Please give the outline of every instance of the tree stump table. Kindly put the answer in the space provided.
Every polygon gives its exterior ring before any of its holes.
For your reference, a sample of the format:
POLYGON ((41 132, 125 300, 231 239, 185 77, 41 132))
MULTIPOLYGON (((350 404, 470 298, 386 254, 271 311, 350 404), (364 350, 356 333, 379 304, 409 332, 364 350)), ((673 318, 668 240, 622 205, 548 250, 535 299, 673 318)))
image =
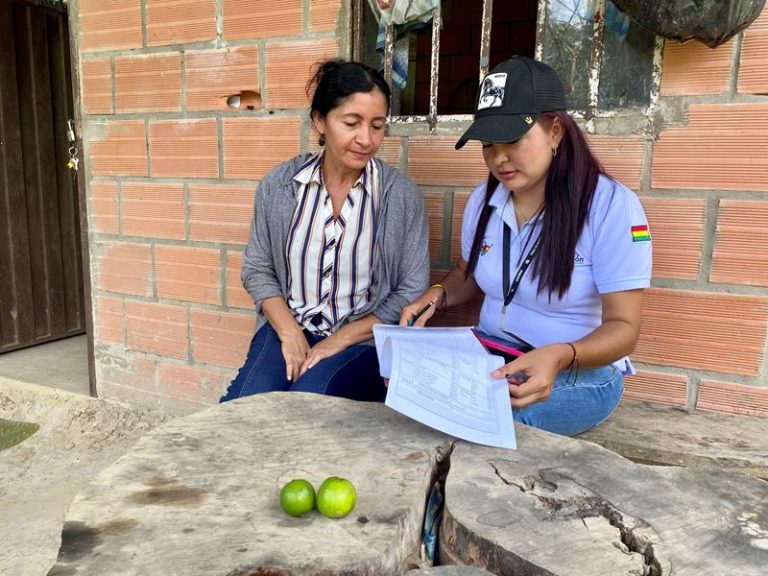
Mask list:
POLYGON ((607 574, 633 576, 645 574, 765 576, 768 565, 768 483, 738 474, 638 465, 591 443, 518 426, 518 451, 496 449, 456 441, 380 405, 300 393, 271 393, 241 399, 172 421, 152 431, 76 496, 66 516, 58 559, 48 576, 112 575, 279 576, 403 575, 417 566, 426 497, 435 479, 447 476, 439 553, 442 564, 473 565, 474 569, 434 567, 423 574, 473 574, 485 571, 506 576, 607 574), (316 486, 332 474, 350 479, 357 486, 357 506, 349 516, 333 521, 314 511, 300 519, 287 516, 278 505, 281 485, 293 478, 306 478, 316 486))

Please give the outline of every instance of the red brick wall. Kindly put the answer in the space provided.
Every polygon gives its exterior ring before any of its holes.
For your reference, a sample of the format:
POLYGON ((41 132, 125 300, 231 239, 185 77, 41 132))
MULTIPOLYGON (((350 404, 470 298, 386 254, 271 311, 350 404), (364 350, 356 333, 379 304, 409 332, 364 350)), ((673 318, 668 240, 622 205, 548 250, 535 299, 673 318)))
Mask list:
MULTIPOLYGON (((193 410, 216 402, 242 361, 254 329, 253 303, 240 285, 239 272, 252 214, 254 192, 259 179, 275 164, 309 148, 305 87, 312 62, 340 54, 336 33, 346 28, 339 0, 262 0, 255 2, 200 0, 146 0, 142 1, 82 0, 70 2, 70 14, 79 49, 88 220, 90 233, 97 388, 100 395, 175 411, 193 410), (253 109, 228 107, 227 98, 238 94, 249 95, 253 109)), ((396 162, 400 149, 389 145, 383 156, 396 162)))
MULTIPOLYGON (((305 86, 310 65, 320 58, 348 53, 348 3, 340 0, 220 0, 70 1, 72 25, 78 39, 93 289, 94 337, 99 395, 181 411, 213 404, 241 364, 254 327, 253 304, 240 285, 239 274, 257 182, 274 164, 315 146, 307 121, 305 86), (254 108, 228 108, 227 97, 242 94, 254 108)), ((659 112, 651 138, 619 121, 601 120, 589 141, 609 171, 641 195, 654 234, 654 281, 646 300, 642 338, 634 356, 640 374, 628 380, 626 396, 696 409, 768 416, 768 363, 765 356, 768 319, 768 143, 768 9, 754 25, 725 45, 713 50, 699 43, 665 44, 659 112)), ((429 211, 431 252, 435 280, 458 257, 461 214, 469 192, 487 174, 476 144, 457 152, 453 149, 456 134, 429 136, 423 127, 397 125, 379 155, 411 176, 423 191, 429 211)), ((467 322, 478 314, 476 301, 444 317, 443 322, 467 322)))

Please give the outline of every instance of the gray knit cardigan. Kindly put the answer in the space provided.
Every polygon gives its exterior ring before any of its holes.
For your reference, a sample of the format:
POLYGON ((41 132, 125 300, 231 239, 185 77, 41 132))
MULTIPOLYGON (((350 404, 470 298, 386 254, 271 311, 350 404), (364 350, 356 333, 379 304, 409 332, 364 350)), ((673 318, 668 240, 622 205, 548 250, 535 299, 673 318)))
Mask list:
MULTIPOLYGON (((428 286, 430 264, 428 246, 428 227, 425 207, 422 196, 414 183, 389 165, 375 158, 382 181, 377 211, 377 229, 374 258, 375 281, 373 298, 365 309, 345 320, 349 321, 373 313, 385 323, 394 324, 398 323, 402 308, 421 294, 428 286)), ((251 227, 250 239, 245 251, 241 277, 244 286, 254 300, 260 323, 264 320, 260 304, 267 298, 278 296, 288 298, 287 265, 285 250, 288 232, 297 203, 297 190, 299 185, 293 178, 310 156, 301 155, 276 167, 261 181, 256 194, 254 216, 251 227)))

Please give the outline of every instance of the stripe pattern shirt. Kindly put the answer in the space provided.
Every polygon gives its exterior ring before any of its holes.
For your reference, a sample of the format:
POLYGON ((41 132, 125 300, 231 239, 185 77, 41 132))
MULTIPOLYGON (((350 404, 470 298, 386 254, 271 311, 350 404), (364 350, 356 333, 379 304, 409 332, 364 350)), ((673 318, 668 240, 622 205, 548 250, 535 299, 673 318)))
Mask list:
POLYGON ((324 158, 322 153, 309 158, 293 178, 298 183, 297 204, 289 231, 286 246, 286 256, 288 267, 288 305, 300 325, 314 333, 325 335, 332 333, 345 318, 366 306, 372 297, 372 289, 375 280, 372 276, 376 231, 376 208, 379 196, 379 176, 375 161, 370 161, 348 193, 338 216, 334 217, 331 198, 323 182, 321 168, 324 158))

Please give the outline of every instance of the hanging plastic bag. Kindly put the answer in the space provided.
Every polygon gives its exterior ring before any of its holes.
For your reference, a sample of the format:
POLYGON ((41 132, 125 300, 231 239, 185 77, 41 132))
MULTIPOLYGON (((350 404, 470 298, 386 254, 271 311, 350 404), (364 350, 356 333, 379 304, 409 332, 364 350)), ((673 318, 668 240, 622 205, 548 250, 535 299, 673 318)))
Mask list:
POLYGON ((713 48, 717 47, 748 26, 759 16, 765 4, 765 0, 659 0, 652 2, 645 0, 612 0, 616 7, 630 16, 640 24, 656 34, 666 38, 681 41, 696 39, 713 48))

